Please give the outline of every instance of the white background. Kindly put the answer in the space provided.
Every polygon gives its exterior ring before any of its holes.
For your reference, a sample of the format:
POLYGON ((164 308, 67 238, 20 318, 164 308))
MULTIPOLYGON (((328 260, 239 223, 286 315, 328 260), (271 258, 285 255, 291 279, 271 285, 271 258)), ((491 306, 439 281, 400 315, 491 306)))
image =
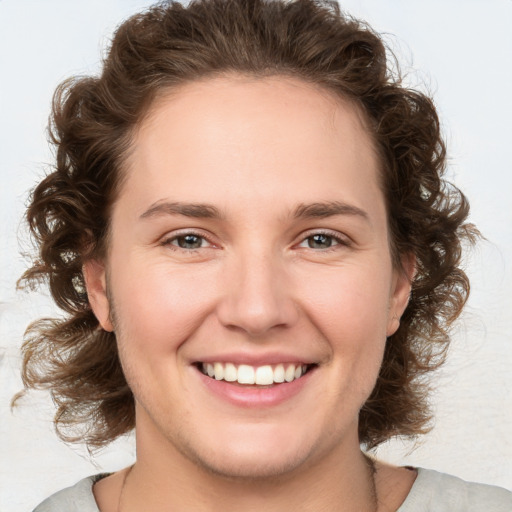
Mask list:
MULTIPOLYGON (((474 289, 467 309, 456 331, 448 365, 435 378, 436 391, 432 399, 437 411, 435 428, 413 452, 411 443, 395 442, 379 450, 380 456, 396 463, 418 465, 453 473, 467 479, 512 487, 512 261, 512 0, 347 0, 342 6, 349 12, 370 22, 378 31, 386 33, 388 42, 397 52, 412 84, 424 83, 434 92, 448 142, 450 159, 449 176, 465 191, 472 205, 471 218, 487 237, 466 261, 474 289)), ((10 397, 21 388, 19 347, 24 329, 29 321, 52 312, 52 306, 43 295, 16 293, 14 284, 26 265, 18 252, 29 249, 24 231, 19 227, 28 191, 39 178, 52 158, 44 135, 52 91, 60 81, 72 74, 95 72, 113 29, 122 19, 150 3, 142 0, 0 0, 0 457, 0 511, 27 512, 49 494, 89 474, 118 469, 131 461, 135 453, 130 439, 118 443, 90 460, 84 447, 66 447, 53 435, 51 403, 45 393, 31 393, 12 414, 9 408, 10 397)))

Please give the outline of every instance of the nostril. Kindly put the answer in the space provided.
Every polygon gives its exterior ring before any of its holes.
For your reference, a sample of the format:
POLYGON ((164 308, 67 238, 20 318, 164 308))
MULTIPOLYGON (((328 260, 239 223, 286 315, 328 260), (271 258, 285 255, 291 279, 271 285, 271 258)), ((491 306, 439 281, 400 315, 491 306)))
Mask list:
POLYGON ((256 339, 267 335, 270 330, 289 328, 297 323, 299 316, 297 306, 287 292, 288 288, 284 283, 278 286, 278 281, 269 277, 255 275, 251 277, 250 283, 234 280, 232 292, 227 294, 217 307, 217 315, 220 322, 225 328, 234 331, 242 332, 256 339))

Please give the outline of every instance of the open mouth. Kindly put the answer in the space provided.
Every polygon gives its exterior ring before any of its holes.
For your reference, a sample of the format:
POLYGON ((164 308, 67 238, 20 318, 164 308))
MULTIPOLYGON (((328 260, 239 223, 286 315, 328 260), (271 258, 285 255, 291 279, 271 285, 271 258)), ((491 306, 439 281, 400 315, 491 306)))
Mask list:
POLYGON ((219 362, 209 363, 198 362, 196 366, 203 374, 215 380, 224 381, 236 384, 262 386, 268 386, 276 384, 289 383, 301 378, 317 365, 311 364, 301 364, 285 363, 274 365, 264 365, 255 367, 243 364, 237 365, 233 363, 223 363, 219 362))

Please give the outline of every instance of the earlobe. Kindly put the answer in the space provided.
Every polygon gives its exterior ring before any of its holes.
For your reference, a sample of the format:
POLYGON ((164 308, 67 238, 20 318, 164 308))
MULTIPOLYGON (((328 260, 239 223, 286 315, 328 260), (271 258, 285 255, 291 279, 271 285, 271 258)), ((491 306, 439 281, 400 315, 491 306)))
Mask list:
POLYGON ((110 317, 110 305, 107 293, 105 265, 97 260, 92 259, 85 262, 82 268, 86 288, 89 302, 94 313, 100 325, 105 331, 112 332, 114 329, 110 317))
POLYGON ((388 337, 394 334, 398 329, 400 325, 400 319, 408 304, 412 286, 416 271, 416 259, 415 255, 411 253, 402 255, 401 260, 401 268, 395 270, 395 276, 393 286, 392 293, 388 315, 388 325, 386 334, 388 337))

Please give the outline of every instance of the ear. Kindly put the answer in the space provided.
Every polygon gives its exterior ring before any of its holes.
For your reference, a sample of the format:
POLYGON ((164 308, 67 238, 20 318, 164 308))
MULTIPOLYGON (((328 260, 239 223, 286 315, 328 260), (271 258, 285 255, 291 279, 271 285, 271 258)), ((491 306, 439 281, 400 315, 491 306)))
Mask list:
POLYGON ((408 304, 410 296, 412 284, 416 270, 416 257, 412 253, 401 255, 401 267, 395 269, 391 292, 388 316, 387 330, 386 334, 388 337, 392 335, 398 330, 400 323, 400 319, 408 304))
POLYGON ((91 259, 85 262, 82 269, 89 302, 94 313, 100 325, 105 331, 112 332, 114 329, 110 317, 110 306, 107 294, 105 265, 97 260, 91 259))

